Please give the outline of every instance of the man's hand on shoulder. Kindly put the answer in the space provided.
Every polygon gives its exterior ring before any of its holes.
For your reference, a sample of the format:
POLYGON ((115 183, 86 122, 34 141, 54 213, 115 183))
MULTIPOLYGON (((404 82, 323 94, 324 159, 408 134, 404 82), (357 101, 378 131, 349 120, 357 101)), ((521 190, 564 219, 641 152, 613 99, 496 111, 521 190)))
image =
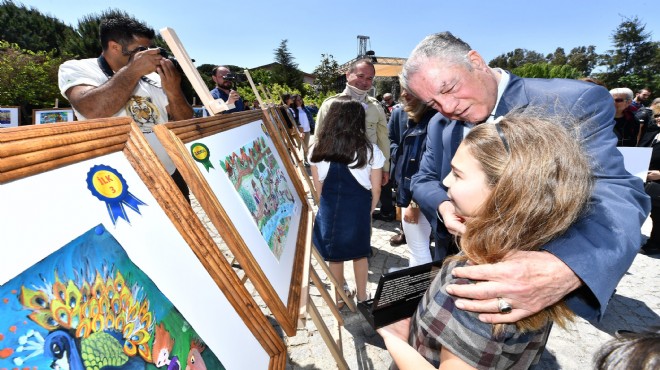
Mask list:
POLYGON ((476 265, 455 268, 452 272, 453 277, 470 279, 478 282, 474 284, 456 285, 449 285, 446 292, 459 298, 455 301, 456 307, 469 311, 481 313, 478 318, 485 323, 512 323, 532 315, 557 302, 574 290, 581 286, 582 282, 566 264, 551 253, 544 251, 517 251, 499 263, 476 265), (497 298, 501 298, 512 307, 512 311, 508 313, 500 313, 497 298))

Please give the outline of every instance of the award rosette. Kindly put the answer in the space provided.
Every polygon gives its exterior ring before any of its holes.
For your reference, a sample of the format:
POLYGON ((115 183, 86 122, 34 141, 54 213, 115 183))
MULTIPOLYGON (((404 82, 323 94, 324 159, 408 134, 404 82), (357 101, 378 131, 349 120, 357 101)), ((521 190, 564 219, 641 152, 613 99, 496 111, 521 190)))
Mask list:
POLYGON ((146 204, 128 191, 128 184, 120 173, 112 167, 104 165, 96 165, 91 168, 87 175, 87 182, 88 188, 95 197, 106 203, 107 209, 113 223, 115 226, 117 218, 123 218, 130 224, 129 219, 124 207, 124 205, 141 215, 138 206, 146 204))
POLYGON ((202 164, 209 173, 211 168, 215 168, 210 161, 210 152, 207 146, 201 143, 194 143, 191 147, 191 154, 194 160, 202 164))

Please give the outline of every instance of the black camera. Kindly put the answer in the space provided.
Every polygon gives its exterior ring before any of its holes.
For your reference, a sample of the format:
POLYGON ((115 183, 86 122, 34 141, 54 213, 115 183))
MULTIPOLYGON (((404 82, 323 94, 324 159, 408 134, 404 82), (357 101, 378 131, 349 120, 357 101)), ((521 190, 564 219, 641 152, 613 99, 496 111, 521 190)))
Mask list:
POLYGON ((230 81, 236 83, 244 82, 248 80, 245 74, 241 73, 229 73, 222 78, 226 81, 230 81))
MULTIPOLYGON (((165 48, 158 47, 159 51, 160 54, 163 58, 168 59, 173 63, 177 70, 181 73, 183 73, 183 71, 179 63, 175 57, 168 54, 167 50, 163 49, 165 48)), ((191 62, 195 62, 195 60, 191 58, 191 62)))

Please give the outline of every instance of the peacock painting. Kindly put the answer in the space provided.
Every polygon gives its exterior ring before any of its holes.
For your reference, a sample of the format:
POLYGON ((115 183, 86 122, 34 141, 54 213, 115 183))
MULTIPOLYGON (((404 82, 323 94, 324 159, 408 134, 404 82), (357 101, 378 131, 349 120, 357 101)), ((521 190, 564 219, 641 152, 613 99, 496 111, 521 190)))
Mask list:
POLYGON ((0 287, 0 370, 20 369, 107 370, 165 369, 170 370, 224 369, 221 363, 179 312, 148 277, 131 260, 118 242, 102 225, 98 225, 17 276, 0 287))

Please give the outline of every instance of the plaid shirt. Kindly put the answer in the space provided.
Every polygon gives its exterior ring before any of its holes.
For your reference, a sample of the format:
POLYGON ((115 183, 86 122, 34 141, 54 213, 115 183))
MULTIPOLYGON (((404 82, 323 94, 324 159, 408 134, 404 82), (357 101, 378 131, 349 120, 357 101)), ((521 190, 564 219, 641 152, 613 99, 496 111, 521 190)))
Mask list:
POLYGON ((434 366, 438 367, 440 363, 440 348, 444 347, 470 365, 478 369, 527 369, 538 362, 544 349, 552 326, 550 321, 543 329, 523 334, 517 332, 515 325, 507 325, 503 333, 496 337, 492 332, 492 325, 479 321, 476 313, 455 309, 454 298, 447 294, 445 287, 450 284, 465 284, 469 282, 465 279, 454 279, 450 273, 459 263, 452 261, 445 264, 420 302, 411 324, 409 343, 434 366))

